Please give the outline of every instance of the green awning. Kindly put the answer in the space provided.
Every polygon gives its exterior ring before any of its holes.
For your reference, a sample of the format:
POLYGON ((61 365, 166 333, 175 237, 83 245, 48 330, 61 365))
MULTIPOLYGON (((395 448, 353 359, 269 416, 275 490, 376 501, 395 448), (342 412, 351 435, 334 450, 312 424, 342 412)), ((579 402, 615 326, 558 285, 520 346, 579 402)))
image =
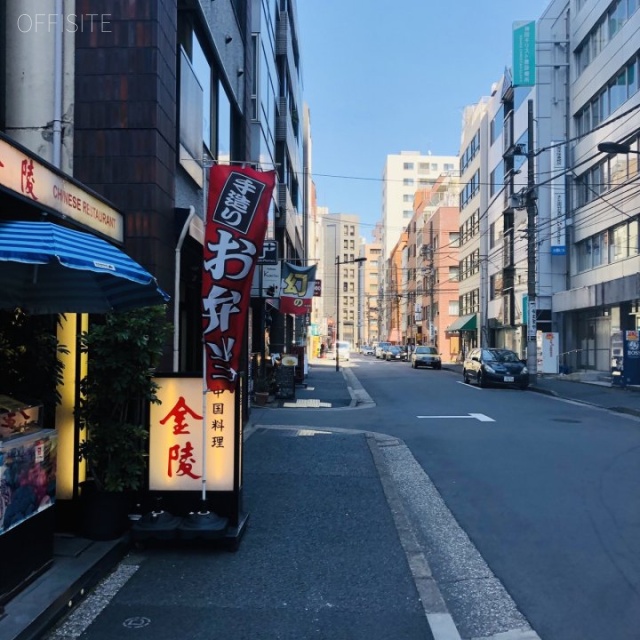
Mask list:
POLYGON ((462 316, 453 322, 445 331, 450 332, 475 331, 477 328, 477 314, 469 314, 471 315, 462 316))

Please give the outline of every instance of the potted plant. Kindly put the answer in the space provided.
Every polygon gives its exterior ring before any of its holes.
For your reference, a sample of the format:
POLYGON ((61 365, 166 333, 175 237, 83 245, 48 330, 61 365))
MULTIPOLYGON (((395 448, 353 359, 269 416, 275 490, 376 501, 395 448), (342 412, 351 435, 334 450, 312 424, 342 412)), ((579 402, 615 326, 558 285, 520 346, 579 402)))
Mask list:
POLYGON ((147 455, 146 408, 150 402, 157 402, 157 385, 153 379, 154 369, 159 363, 172 326, 166 321, 166 309, 161 306, 136 309, 128 312, 106 314, 104 321, 92 324, 90 330, 81 335, 81 349, 88 354, 87 375, 81 380, 80 387, 82 395, 77 412, 84 438, 79 445, 79 454, 86 462, 88 479, 81 486, 81 516, 83 533, 89 537, 105 539, 119 536, 127 526, 128 496, 143 486, 147 455))

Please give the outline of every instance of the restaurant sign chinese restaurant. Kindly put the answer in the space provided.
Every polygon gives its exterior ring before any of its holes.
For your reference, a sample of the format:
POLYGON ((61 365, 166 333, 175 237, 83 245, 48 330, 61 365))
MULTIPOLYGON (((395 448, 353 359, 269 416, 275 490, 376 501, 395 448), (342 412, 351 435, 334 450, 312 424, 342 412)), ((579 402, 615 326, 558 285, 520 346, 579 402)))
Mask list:
MULTIPOLYGON (((173 526, 178 538, 216 537, 239 538, 247 518, 241 508, 242 468, 242 409, 241 358, 245 335, 253 274, 258 260, 262 254, 268 219, 268 211, 275 182, 275 172, 261 172, 243 167, 213 166, 210 175, 210 186, 203 252, 202 305, 203 356, 203 378, 176 375, 157 376, 159 405, 152 405, 150 416, 149 490, 158 495, 176 516, 158 525, 158 536, 166 537, 173 526), (177 515, 186 504, 191 512, 178 523, 177 515)), ((153 521, 149 518, 133 528, 134 538, 153 537, 153 521)))

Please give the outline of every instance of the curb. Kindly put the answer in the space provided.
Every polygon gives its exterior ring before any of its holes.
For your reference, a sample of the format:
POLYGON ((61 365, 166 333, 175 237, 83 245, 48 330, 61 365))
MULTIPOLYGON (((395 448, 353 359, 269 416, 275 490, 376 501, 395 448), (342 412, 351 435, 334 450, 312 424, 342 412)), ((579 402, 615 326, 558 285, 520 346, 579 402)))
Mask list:
POLYGON ((396 489, 393 478, 389 474, 387 466, 378 447, 385 446, 396 446, 402 444, 401 440, 392 437, 382 436, 367 433, 366 437, 395 525, 401 545, 403 549, 432 635, 434 640, 462 640, 442 595, 425 556, 422 552, 412 528, 401 498, 396 489))
POLYGON ((348 368, 342 368, 341 371, 346 381, 348 390, 351 396, 351 402, 350 407, 369 408, 374 407, 375 403, 371 397, 367 392, 354 373, 348 368))

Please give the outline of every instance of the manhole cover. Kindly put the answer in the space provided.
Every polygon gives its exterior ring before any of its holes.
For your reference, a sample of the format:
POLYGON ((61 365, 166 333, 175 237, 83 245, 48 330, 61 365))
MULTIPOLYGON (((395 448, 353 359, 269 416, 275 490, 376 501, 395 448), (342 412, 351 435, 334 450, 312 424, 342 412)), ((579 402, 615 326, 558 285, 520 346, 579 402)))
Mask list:
POLYGON ((135 629, 142 628, 148 626, 151 622, 150 618, 144 617, 134 617, 126 619, 123 623, 123 627, 130 629, 135 629))

